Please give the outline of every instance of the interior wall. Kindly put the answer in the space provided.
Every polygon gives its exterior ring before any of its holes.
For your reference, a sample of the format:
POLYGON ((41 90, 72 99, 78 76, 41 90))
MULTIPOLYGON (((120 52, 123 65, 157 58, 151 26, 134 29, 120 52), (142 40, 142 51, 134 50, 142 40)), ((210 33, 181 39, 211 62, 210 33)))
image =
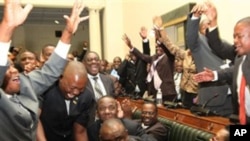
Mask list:
MULTIPOLYGON (((22 47, 24 51, 25 49, 39 53, 45 44, 52 44, 56 45, 58 41, 60 38, 55 36, 55 31, 63 31, 65 25, 33 25, 25 24, 22 26, 18 27, 18 29, 14 32, 12 44, 14 46, 22 47)), ((70 50, 70 52, 74 51, 75 50, 80 52, 83 46, 83 41, 89 41, 89 28, 82 25, 80 25, 73 38, 72 39, 72 46, 70 50)))
MULTIPOLYGON (((152 20, 153 16, 157 15, 161 15, 172 10, 177 8, 187 3, 192 2, 202 2, 202 0, 153 0, 155 1, 149 0, 83 0, 84 2, 89 3, 96 3, 100 2, 107 6, 103 16, 103 41, 104 55, 107 60, 110 61, 116 56, 124 57, 128 51, 127 47, 121 38, 124 33, 128 34, 132 41, 134 46, 138 47, 141 51, 141 40, 139 35, 139 31, 141 26, 145 26, 149 29, 152 28, 152 20)), ((233 42, 233 29, 235 24, 239 19, 249 15, 249 9, 250 1, 246 0, 241 0, 239 3, 238 0, 212 0, 216 6, 219 14, 218 19, 218 23, 221 37, 231 43, 233 42)), ((46 27, 42 29, 30 27, 25 27, 22 29, 18 29, 13 39, 13 44, 22 44, 26 46, 31 46, 27 43, 40 43, 33 46, 40 46, 44 43, 51 42, 55 41, 54 37, 53 39, 44 38, 54 34, 48 30, 55 31, 49 27, 46 27), (24 32, 24 35, 20 34, 24 32)), ((74 2, 67 0, 45 0, 41 1, 27 0, 22 0, 23 3, 30 2, 36 6, 61 7, 70 7, 74 2)), ((71 41, 74 49, 79 43, 84 40, 88 40, 87 33, 88 35, 88 31, 80 31, 84 33, 77 33, 75 38, 71 41)), ((154 47, 153 38, 151 38, 151 54, 154 53, 154 47)))

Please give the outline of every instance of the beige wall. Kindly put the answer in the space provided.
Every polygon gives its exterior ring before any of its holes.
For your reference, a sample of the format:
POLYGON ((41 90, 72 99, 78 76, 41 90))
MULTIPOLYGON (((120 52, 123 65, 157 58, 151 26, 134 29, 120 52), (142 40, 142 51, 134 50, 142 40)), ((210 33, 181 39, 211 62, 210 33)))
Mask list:
MULTIPOLYGON (((105 45, 109 49, 111 53, 107 56, 108 60, 112 60, 113 57, 119 54, 121 56, 127 52, 125 44, 121 41, 121 35, 126 32, 132 40, 133 44, 141 50, 141 41, 138 33, 141 26, 143 25, 148 28, 152 28, 152 17, 156 15, 161 15, 165 13, 183 5, 190 2, 202 2, 202 0, 154 0, 155 1, 149 0, 105 0, 108 1, 121 1, 123 12, 121 16, 119 12, 117 13, 112 10, 109 10, 111 12, 105 13, 111 17, 117 17, 122 16, 123 18, 120 23, 125 28, 118 30, 106 30, 113 33, 109 33, 109 36, 105 37, 107 41, 105 45), (114 51, 121 46, 126 49, 121 49, 118 51, 114 51), (115 42, 117 44, 111 44, 115 42)), ((246 16, 250 16, 249 9, 250 1, 246 0, 241 0, 240 2, 236 0, 213 0, 213 1, 217 8, 219 13, 218 18, 218 22, 220 29, 220 34, 222 38, 233 44, 233 29, 236 22, 241 18, 246 16)), ((113 24, 107 24, 106 28, 112 29, 113 24)), ((154 50, 153 47, 153 43, 151 43, 151 54, 154 50)), ((108 7, 111 9, 113 5, 115 7, 115 4, 108 7)), ((119 24, 118 20, 115 24, 119 24)))
MULTIPOLYGON (((128 34, 132 40, 133 44, 141 50, 141 42, 139 34, 140 27, 144 25, 148 28, 152 28, 152 17, 156 15, 161 15, 174 9, 187 3, 192 2, 202 2, 202 0, 140 0, 84 0, 88 5, 93 4, 100 2, 107 6, 104 10, 103 21, 103 37, 104 57, 110 61, 116 56, 120 56, 123 57, 128 50, 121 38, 124 33, 128 34)), ((233 39, 233 28, 237 20, 241 18, 249 15, 249 9, 250 1, 246 0, 240 0, 240 2, 237 0, 213 0, 218 9, 219 17, 219 24, 221 36, 228 41, 232 43, 233 39)), ((38 6, 44 6, 55 7, 53 6, 67 7, 71 6, 73 0, 28 0, 24 1, 22 2, 30 2, 38 6)), ((25 37, 30 37, 28 38, 35 41, 43 39, 33 39, 31 35, 28 35, 27 30, 20 29, 19 33, 15 34, 20 38, 17 44, 26 44, 31 41, 25 40, 25 37), (26 35, 21 36, 20 32, 26 33, 26 35)), ((75 37, 80 39, 73 39, 73 44, 79 44, 74 42, 78 42, 84 39, 84 35, 75 37)), ((41 34, 36 27, 34 29, 34 33, 41 34)), ((153 45, 153 41, 151 38, 151 46, 153 45)), ((33 30, 30 26, 28 31, 33 30)), ((153 47, 151 47, 151 52, 153 52, 153 47)), ((15 39, 13 43, 16 43, 15 39)), ((13 38, 16 39, 17 37, 13 38)))

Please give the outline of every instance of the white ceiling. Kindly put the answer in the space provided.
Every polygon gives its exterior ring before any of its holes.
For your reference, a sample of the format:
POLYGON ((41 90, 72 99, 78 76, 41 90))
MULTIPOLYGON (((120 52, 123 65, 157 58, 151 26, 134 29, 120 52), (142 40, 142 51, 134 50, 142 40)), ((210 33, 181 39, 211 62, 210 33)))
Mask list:
MULTIPOLYGON (((55 24, 55 20, 59 21, 60 24, 64 24, 65 22, 65 18, 64 20, 63 15, 70 15, 71 11, 71 9, 65 8, 48 8, 34 7, 28 17, 26 21, 25 20, 25 24, 55 24)), ((88 15, 88 11, 86 7, 80 16, 84 16, 88 15)), ((2 19, 3 11, 3 6, 0 6, 0 19, 2 19)))

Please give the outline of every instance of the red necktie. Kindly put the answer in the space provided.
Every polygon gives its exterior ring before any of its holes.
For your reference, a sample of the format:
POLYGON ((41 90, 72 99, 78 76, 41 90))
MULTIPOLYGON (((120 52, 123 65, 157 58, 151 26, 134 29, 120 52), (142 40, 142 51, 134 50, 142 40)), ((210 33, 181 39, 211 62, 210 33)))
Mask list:
POLYGON ((240 91, 240 97, 239 112, 239 117, 240 123, 241 125, 245 125, 246 124, 246 120, 245 105, 245 93, 246 81, 244 75, 243 75, 241 80, 240 91))

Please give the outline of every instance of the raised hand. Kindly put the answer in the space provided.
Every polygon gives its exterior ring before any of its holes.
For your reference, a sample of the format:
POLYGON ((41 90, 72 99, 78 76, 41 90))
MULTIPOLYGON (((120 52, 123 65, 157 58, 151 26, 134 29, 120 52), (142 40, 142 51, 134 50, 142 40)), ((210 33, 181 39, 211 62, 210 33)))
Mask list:
POLYGON ((210 22, 210 26, 213 27, 217 26, 217 10, 215 6, 212 2, 208 1, 206 1, 205 4, 207 7, 207 9, 204 14, 205 14, 210 22))
POLYGON ((89 17, 90 16, 80 17, 80 15, 82 12, 84 8, 84 4, 83 6, 82 1, 75 0, 72 10, 70 17, 67 15, 62 16, 66 19, 66 26, 62 35, 62 36, 61 40, 65 43, 69 43, 70 42, 70 38, 76 31, 80 22, 81 22, 88 19, 89 17))
POLYGON ((193 16, 198 17, 199 17, 206 12, 207 8, 206 4, 204 3, 201 3, 197 4, 192 8, 191 13, 193 13, 193 16))
POLYGON ((157 16, 153 17, 153 23, 155 27, 153 28, 156 28, 158 30, 162 28, 162 18, 160 16, 157 16))
POLYGON ((130 40, 126 34, 124 34, 122 38, 126 44, 130 49, 133 48, 132 44, 130 40))
POLYGON ((142 39, 146 39, 147 37, 147 31, 146 27, 142 26, 144 27, 141 27, 141 29, 139 33, 142 39))
POLYGON ((28 4, 23 7, 21 4, 20 0, 5 0, 4 5, 4 13, 2 21, 0 27, 0 41, 8 42, 11 38, 12 35, 15 28, 22 24, 23 24, 31 10, 32 10, 33 6, 30 4, 28 4))
POLYGON ((214 75, 213 71, 207 68, 204 68, 204 71, 201 72, 194 75, 193 77, 194 81, 198 82, 199 83, 204 82, 208 82, 214 80, 214 75))

